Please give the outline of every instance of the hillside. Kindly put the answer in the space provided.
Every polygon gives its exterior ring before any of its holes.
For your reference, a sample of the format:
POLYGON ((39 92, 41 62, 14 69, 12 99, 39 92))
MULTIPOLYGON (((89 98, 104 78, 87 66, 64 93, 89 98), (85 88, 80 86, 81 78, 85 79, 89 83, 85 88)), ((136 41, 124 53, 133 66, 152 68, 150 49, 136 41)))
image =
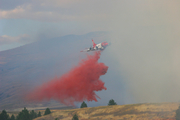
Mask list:
POLYGON ((91 40, 92 38, 98 42, 102 41, 107 40, 107 32, 93 32, 88 34, 80 35, 70 35, 54 38, 47 40, 42 40, 16 48, 0 52, 0 110, 6 109, 14 109, 26 107, 30 106, 31 107, 38 107, 49 106, 64 107, 64 105, 58 103, 53 101, 53 103, 43 102, 39 104, 31 103, 26 103, 23 99, 27 94, 30 89, 31 91, 34 87, 61 75, 69 70, 72 66, 77 64, 80 58, 84 56, 80 51, 86 47, 90 47, 92 44, 91 40))
POLYGON ((178 109, 179 103, 146 103, 144 104, 134 104, 124 105, 104 106, 94 107, 74 109, 68 110, 52 110, 53 112, 49 115, 43 116, 39 118, 34 119, 37 120, 55 120, 55 118, 57 118, 61 120, 72 120, 73 115, 76 114, 78 115, 80 120, 124 120, 151 120, 149 119, 156 120, 175 120, 175 111, 178 109))

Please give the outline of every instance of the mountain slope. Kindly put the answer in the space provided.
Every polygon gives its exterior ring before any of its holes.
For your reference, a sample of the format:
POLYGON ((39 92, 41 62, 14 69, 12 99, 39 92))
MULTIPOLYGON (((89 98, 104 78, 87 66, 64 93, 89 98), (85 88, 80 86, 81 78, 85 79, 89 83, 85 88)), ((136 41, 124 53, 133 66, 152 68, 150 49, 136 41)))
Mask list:
MULTIPOLYGON (((26 95, 28 91, 32 89, 36 86, 41 84, 57 76, 57 77, 68 71, 71 67, 77 64, 79 60, 85 56, 85 54, 79 52, 86 47, 88 47, 92 44, 91 41, 92 37, 96 42, 100 42, 108 39, 107 36, 107 32, 93 32, 83 35, 69 35, 48 40, 42 40, 29 44, 13 49, 5 51, 0 52, 0 109, 6 109, 22 107, 30 105, 32 108, 32 104, 26 103, 23 99, 26 95)), ((42 106, 48 104, 45 101, 42 106)))

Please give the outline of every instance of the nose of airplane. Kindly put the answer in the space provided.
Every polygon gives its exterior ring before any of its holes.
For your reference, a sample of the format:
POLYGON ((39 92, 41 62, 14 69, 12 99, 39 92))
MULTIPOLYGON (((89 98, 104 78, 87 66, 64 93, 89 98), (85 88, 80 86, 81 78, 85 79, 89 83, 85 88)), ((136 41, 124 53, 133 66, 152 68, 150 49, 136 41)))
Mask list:
POLYGON ((102 45, 103 46, 107 46, 109 44, 107 42, 103 42, 102 45))

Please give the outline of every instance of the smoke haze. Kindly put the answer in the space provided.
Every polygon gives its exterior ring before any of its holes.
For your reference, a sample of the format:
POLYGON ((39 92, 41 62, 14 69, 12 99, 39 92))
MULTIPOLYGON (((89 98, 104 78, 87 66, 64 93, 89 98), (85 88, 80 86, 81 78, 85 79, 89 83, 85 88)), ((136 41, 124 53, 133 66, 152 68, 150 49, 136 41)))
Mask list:
POLYGON ((180 74, 179 76, 180 68, 180 56, 179 40, 180 36, 179 34, 180 30, 179 28, 180 22, 179 12, 180 14, 179 1, 175 0, 171 1, 165 0, 166 1, 157 0, 146 0, 148 1, 139 0, 135 1, 131 0, 126 1, 124 0, 118 2, 116 7, 114 9, 114 13, 110 27, 112 32, 111 36, 112 46, 109 51, 114 54, 110 56, 117 61, 117 65, 121 73, 124 82, 127 87, 127 92, 133 96, 134 103, 151 102, 176 102, 180 100, 180 74))

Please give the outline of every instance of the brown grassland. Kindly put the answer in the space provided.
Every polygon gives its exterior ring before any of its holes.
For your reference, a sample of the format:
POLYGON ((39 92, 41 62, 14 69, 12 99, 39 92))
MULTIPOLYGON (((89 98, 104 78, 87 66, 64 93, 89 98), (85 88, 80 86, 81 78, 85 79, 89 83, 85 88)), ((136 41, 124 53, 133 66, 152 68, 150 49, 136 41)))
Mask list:
MULTIPOLYGON (((177 110, 179 106, 179 103, 146 103, 144 104, 138 104, 120 105, 104 106, 94 107, 82 108, 66 110, 51 110, 52 112, 51 114, 34 119, 37 120, 55 120, 57 117, 58 119, 59 120, 72 120, 73 115, 76 114, 78 115, 79 119, 80 120, 175 120, 176 109, 177 110)), ((45 111, 41 111, 42 113, 45 111)))

